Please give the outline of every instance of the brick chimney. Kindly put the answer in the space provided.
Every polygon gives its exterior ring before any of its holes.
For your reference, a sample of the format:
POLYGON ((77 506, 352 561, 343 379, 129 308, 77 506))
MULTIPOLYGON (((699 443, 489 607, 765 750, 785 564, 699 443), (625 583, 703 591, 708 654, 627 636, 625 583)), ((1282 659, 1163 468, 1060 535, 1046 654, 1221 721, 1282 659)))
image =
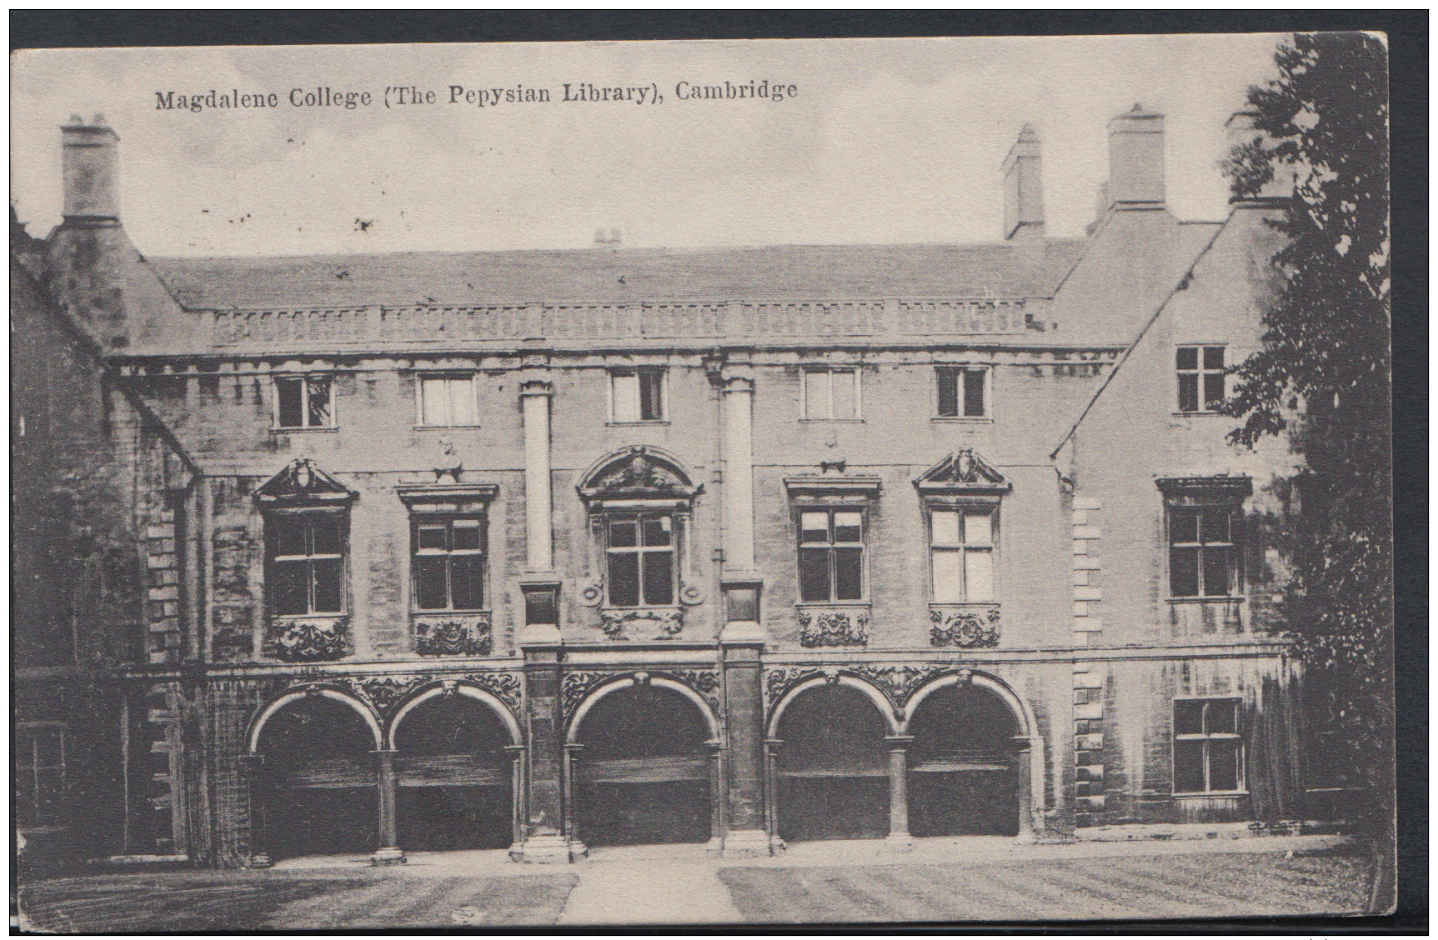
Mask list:
POLYGON ((1108 195, 1112 206, 1157 207, 1165 204, 1164 167, 1164 115, 1144 110, 1142 104, 1135 104, 1132 110, 1112 119, 1109 124, 1109 174, 1108 195))
POLYGON ((1042 238, 1044 232, 1044 212, 1041 171, 1040 141, 1032 125, 1026 124, 1004 161, 1002 168, 1004 187, 1004 239, 1042 238))
MULTIPOLYGON (((1253 197, 1231 197, 1230 202, 1285 200, 1291 198, 1296 187, 1297 172, 1293 164, 1283 163, 1274 167, 1273 178, 1263 185, 1253 197)), ((1258 114, 1252 111, 1237 111, 1229 118, 1225 125, 1227 143, 1230 148, 1263 139, 1267 136, 1255 126, 1258 114)))
POLYGON ((62 168, 64 197, 63 214, 66 220, 84 223, 118 223, 117 168, 118 163, 117 146, 119 138, 106 124, 102 115, 96 115, 91 123, 85 124, 77 114, 62 129, 62 168))

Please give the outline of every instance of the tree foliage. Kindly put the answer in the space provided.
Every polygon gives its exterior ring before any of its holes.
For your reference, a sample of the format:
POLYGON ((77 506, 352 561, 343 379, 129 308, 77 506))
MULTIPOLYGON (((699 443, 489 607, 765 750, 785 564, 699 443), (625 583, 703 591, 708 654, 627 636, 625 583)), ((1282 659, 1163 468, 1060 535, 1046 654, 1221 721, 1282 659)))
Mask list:
POLYGON ((1367 786, 1381 812, 1392 813, 1393 634, 1390 242, 1387 53, 1380 38, 1358 33, 1297 34, 1275 52, 1279 78, 1249 90, 1248 102, 1254 114, 1254 138, 1233 148, 1224 167, 1237 198, 1270 197, 1283 211, 1268 222, 1287 238, 1273 261, 1283 277, 1265 312, 1262 348, 1232 370, 1238 381, 1224 413, 1244 420, 1230 439, 1250 447, 1263 436, 1286 433, 1305 457, 1306 470, 1294 481, 1299 503, 1289 535, 1294 577, 1285 600, 1286 620, 1310 671, 1310 715, 1320 742, 1313 758, 1333 786, 1347 769, 1350 782, 1367 786))

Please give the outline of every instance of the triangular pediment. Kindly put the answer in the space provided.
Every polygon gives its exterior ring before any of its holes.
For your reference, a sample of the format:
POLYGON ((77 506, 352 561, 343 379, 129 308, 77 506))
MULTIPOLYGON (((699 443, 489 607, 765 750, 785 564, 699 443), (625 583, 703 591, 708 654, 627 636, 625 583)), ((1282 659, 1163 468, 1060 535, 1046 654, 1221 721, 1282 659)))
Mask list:
POLYGON ((309 458, 297 458, 269 480, 260 486, 255 496, 263 504, 292 504, 350 502, 358 495, 346 487, 331 475, 317 466, 309 458))
POLYGON ((636 445, 610 455, 597 462, 584 476, 579 486, 580 495, 588 499, 656 499, 691 498, 699 491, 677 460, 655 447, 636 445))
POLYGON ((921 491, 988 492, 1007 492, 1013 488, 1002 474, 971 448, 964 448, 951 453, 916 479, 914 483, 921 491))

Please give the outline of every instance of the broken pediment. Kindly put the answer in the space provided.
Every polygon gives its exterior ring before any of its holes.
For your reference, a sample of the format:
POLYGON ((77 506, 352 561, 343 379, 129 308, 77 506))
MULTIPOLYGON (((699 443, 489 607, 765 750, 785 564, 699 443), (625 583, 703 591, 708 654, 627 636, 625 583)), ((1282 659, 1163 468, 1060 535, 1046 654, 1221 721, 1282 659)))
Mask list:
POLYGON ((693 485, 688 475, 676 459, 653 447, 637 445, 600 459, 584 476, 578 488, 581 496, 587 500, 598 499, 690 499, 702 489, 693 485))
POLYGON ((1013 488, 1003 475, 970 448, 963 448, 950 454, 915 480, 915 485, 921 492, 994 493, 1008 492, 1013 488))
POLYGON ((349 503, 358 496, 342 484, 331 475, 318 467, 309 458, 297 458, 259 488, 256 493, 257 500, 263 505, 281 505, 327 503, 349 503))

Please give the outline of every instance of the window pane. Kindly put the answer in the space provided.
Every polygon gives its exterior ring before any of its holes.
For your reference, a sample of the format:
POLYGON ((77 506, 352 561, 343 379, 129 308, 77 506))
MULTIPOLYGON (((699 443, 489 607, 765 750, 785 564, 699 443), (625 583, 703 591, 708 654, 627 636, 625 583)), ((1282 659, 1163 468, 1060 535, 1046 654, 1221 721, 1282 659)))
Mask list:
POLYGON ((338 559, 313 561, 315 601, 314 613, 337 613, 341 611, 341 563, 338 559))
POLYGON ((971 551, 965 551, 965 573, 967 589, 967 600, 972 601, 991 600, 993 596, 992 554, 989 550, 971 551))
POLYGON ((452 523, 453 538, 452 548, 457 551, 470 550, 477 550, 481 548, 481 534, 480 521, 476 519, 456 520, 452 523))
POLYGON ((1172 544, 1187 543, 1193 543, 1197 541, 1198 524, 1198 510, 1183 508, 1170 508, 1169 513, 1169 539, 1172 544))
POLYGON ((476 391, 472 377, 451 378, 449 393, 452 421, 454 425, 471 426, 478 424, 476 391))
POLYGON ((1230 594, 1229 563, 1229 548, 1203 548, 1203 589, 1205 596, 1226 596, 1230 594))
POLYGON ((1180 374, 1178 378, 1179 402, 1179 410, 1183 412, 1198 411, 1198 378, 1196 374, 1180 374))
POLYGON ((1203 733, 1203 714, 1205 702, 1201 701, 1182 701, 1174 703, 1174 734, 1178 735, 1203 733))
POLYGON ((619 422, 631 422, 639 420, 638 396, 638 377, 633 373, 615 373, 612 378, 614 421, 619 422))
POLYGON ((429 524, 417 526, 417 548, 421 550, 442 550, 446 549, 445 540, 445 526, 441 524, 429 524))
POLYGON ((1215 410, 1221 405, 1225 398, 1225 376, 1221 373, 1204 375, 1204 407, 1208 410, 1215 410))
POLYGON ((940 367, 937 371, 938 399, 938 416, 943 417, 958 417, 958 370, 940 367))
POLYGON ((862 549, 856 548, 835 549, 836 581, 836 600, 857 600, 862 598, 863 585, 862 580, 862 549))
POLYGON ((1207 733, 1213 734, 1220 733, 1238 733, 1237 720, 1238 702, 1234 700, 1216 700, 1208 702, 1207 717, 1205 729, 1207 733))
POLYGON ((826 543, 828 539, 828 514, 823 512, 803 512, 801 516, 801 542, 808 543, 826 543))
POLYGON ((801 601, 826 601, 831 599, 829 592, 828 549, 801 549, 799 557, 801 601))
POLYGON ((448 390, 446 382, 441 378, 423 378, 421 382, 421 424, 433 426, 446 426, 449 422, 448 390))
POLYGON ((639 559, 637 553, 613 553, 608 556, 609 572, 609 593, 610 603, 615 606, 628 607, 638 606, 639 599, 638 568, 639 559))
POLYGON ((837 419, 852 419, 857 417, 857 397, 856 392, 857 372, 853 370, 836 370, 831 373, 833 404, 833 417, 837 419))
POLYGON ((267 526, 270 534, 272 554, 278 556, 297 556, 306 554, 305 531, 305 524, 300 518, 277 516, 271 519, 267 526))
POLYGON ((1205 347, 1203 350, 1203 365, 1205 369, 1224 369, 1224 347, 1219 346, 1217 347, 1205 347))
POLYGON ((984 370, 965 370, 964 375, 964 412, 966 417, 981 417, 986 414, 984 397, 985 375, 984 370))
POLYGON ((1238 789, 1240 776, 1239 772, 1240 742, 1235 739, 1209 741, 1209 768, 1210 772, 1209 789, 1217 791, 1229 791, 1238 789))
POLYGON ((610 536, 609 543, 610 547, 633 547, 637 544, 636 537, 637 520, 630 518, 617 518, 610 521, 610 536))
POLYGON ((313 378, 307 380, 308 394, 308 425, 312 427, 328 427, 331 423, 330 392, 331 386, 329 378, 313 378))
POLYGON ((835 512, 834 517, 834 542, 855 543, 862 542, 862 514, 858 512, 835 512))
POLYGON ((59 767, 63 762, 60 733, 45 731, 36 734, 34 738, 34 749, 33 754, 36 765, 42 767, 59 767))
POLYGON ((932 552, 934 592, 935 600, 939 602, 958 602, 963 600, 962 584, 960 571, 961 553, 956 551, 941 551, 937 550, 932 552))
POLYGON ((643 593, 645 605, 667 605, 673 603, 673 557, 671 552, 665 551, 643 553, 643 593))
POLYGON ((960 544, 959 526, 959 513, 952 511, 942 511, 936 510, 931 513, 931 521, 932 543, 936 545, 955 545, 960 544))
POLYGON ((422 556, 415 559, 414 569, 416 602, 419 609, 428 610, 444 609, 448 607, 445 579, 446 559, 442 556, 422 556))
POLYGON ((1174 792, 1201 792, 1205 790, 1203 767, 1203 752, 1204 742, 1200 740, 1174 741, 1174 792))
POLYGON ((671 519, 667 516, 656 518, 648 518, 643 521, 643 544, 647 546, 668 546, 672 543, 671 530, 672 526, 671 519))
POLYGON ((1221 508, 1207 508, 1200 513, 1200 523, 1203 542, 1229 542, 1229 524, 1230 514, 1228 510, 1221 508))
POLYGON ((811 419, 827 419, 832 417, 829 394, 830 376, 827 371, 804 371, 805 416, 811 419))
POLYGON ((640 416, 642 420, 659 420, 663 418, 662 400, 663 372, 656 370, 645 370, 640 373, 640 416))
POLYGON ((463 555, 453 557, 450 562, 451 591, 453 608, 459 610, 477 610, 483 608, 482 585, 483 560, 481 555, 463 555))
POLYGON ((273 582, 271 587, 275 613, 279 615, 302 615, 308 613, 308 563, 303 561, 296 562, 278 562, 273 565, 271 573, 273 582))
POLYGON ((303 380, 299 378, 276 378, 275 385, 278 402, 278 422, 280 427, 303 427, 303 380))
POLYGON ((970 546, 983 546, 992 545, 992 514, 988 512, 966 512, 964 526, 964 542, 970 546))
POLYGON ((1175 597, 1188 597, 1199 596, 1197 570, 1198 548, 1172 548, 1170 552, 1170 594, 1175 597))
POLYGON ((1183 370, 1193 370, 1198 368, 1198 349, 1195 347, 1182 347, 1177 350, 1176 364, 1178 369, 1183 370))
POLYGON ((341 542, 340 523, 338 517, 316 515, 310 519, 312 553, 318 555, 336 555, 342 553, 341 542))

